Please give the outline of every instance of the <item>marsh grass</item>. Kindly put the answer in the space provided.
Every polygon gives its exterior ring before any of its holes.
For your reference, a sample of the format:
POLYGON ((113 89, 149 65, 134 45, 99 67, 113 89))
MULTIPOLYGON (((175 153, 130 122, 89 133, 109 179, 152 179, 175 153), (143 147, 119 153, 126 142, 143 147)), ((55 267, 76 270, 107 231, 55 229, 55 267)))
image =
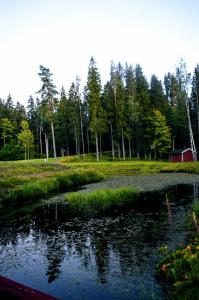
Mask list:
POLYGON ((136 195, 139 193, 133 188, 122 187, 124 188, 120 188, 113 190, 99 190, 88 193, 77 192, 71 193, 65 196, 65 199, 76 212, 88 216, 92 216, 101 215, 105 213, 111 212, 115 209, 118 209, 130 203, 132 204, 136 199, 136 195))
POLYGON ((37 199, 43 197, 47 197, 51 193, 65 191, 70 188, 74 187, 78 187, 84 184, 100 181, 104 178, 103 175, 98 172, 90 170, 82 171, 76 172, 72 171, 67 173, 56 174, 56 175, 46 177, 32 180, 33 181, 26 181, 22 184, 10 190, 10 191, 5 198, 4 203, 9 200, 12 202, 26 202, 33 199, 37 199))
POLYGON ((197 229, 199 220, 199 202, 196 202, 193 206, 192 211, 194 218, 194 226, 192 227, 194 240, 193 242, 173 252, 169 253, 165 252, 161 260, 157 266, 157 273, 158 277, 162 282, 169 290, 169 295, 168 299, 185 300, 192 300, 199 299, 199 233, 197 229))
POLYGON ((197 220, 198 223, 199 221, 199 199, 198 201, 194 203, 193 208, 193 212, 195 213, 197 220))

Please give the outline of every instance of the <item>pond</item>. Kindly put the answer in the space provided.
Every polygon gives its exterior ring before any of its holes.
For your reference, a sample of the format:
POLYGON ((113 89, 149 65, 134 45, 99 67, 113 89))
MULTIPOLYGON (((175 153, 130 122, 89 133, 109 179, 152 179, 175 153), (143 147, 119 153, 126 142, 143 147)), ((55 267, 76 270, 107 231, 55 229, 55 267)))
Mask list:
POLYGON ((179 185, 157 192, 142 193, 140 197, 140 205, 133 209, 129 208, 125 211, 118 211, 113 214, 96 219, 86 220, 82 218, 70 218, 67 212, 67 204, 60 202, 44 204, 32 210, 32 213, 22 214, 18 213, 12 220, 6 219, 0 221, 0 274, 6 277, 55 296, 61 299, 68 299, 72 300, 81 299, 93 300, 104 299, 165 299, 166 295, 155 278, 155 268, 158 258, 158 249, 166 244, 171 249, 175 249, 186 241, 189 237, 186 226, 186 218, 192 204, 198 197, 198 184, 192 185, 179 185), (166 202, 166 194, 170 202, 166 202))

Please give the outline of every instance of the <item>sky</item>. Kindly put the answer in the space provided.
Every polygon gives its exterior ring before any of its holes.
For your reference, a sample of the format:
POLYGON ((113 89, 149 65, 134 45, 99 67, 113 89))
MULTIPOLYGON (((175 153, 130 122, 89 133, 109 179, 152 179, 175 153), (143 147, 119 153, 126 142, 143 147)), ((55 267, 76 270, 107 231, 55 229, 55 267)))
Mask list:
POLYGON ((92 55, 95 59, 101 76, 102 85, 109 79, 111 61, 132 64, 133 68, 139 62, 149 82, 152 74, 156 74, 161 81, 167 72, 173 72, 181 57, 185 60, 189 72, 192 72, 199 61, 199 23, 198 19, 199 5, 199 0, 90 0, 0 0, 0 98, 6 99, 10 92, 15 104, 17 100, 25 106, 30 95, 34 98, 38 96, 37 92, 42 85, 38 74, 40 65, 47 67, 53 74, 53 81, 59 92, 62 85, 67 92, 71 84, 78 75, 81 79, 82 88, 86 83, 89 61, 92 55))

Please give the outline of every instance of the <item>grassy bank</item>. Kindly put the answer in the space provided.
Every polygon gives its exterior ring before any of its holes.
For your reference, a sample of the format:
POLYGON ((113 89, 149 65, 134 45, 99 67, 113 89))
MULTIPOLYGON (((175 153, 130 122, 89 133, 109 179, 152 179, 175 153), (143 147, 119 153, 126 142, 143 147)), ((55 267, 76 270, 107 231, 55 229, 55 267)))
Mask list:
POLYGON ((136 190, 132 188, 119 188, 115 190, 99 190, 88 193, 75 192, 65 196, 65 199, 70 205, 73 210, 82 215, 92 217, 105 214, 111 212, 115 209, 118 209, 127 205, 128 204, 132 204, 136 199, 136 195, 138 194, 136 190))
MULTIPOLYGON (((187 245, 182 248, 178 249, 174 252, 165 254, 160 262, 157 266, 157 273, 158 277, 162 282, 165 287, 169 290, 169 299, 187 299, 192 300, 199 299, 199 225, 198 227, 199 219, 199 203, 197 203, 193 206, 192 217, 192 228, 194 237, 194 241, 188 245, 187 245)), ((167 252, 165 248, 163 249, 167 252)))
POLYGON ((29 200, 33 199, 37 199, 41 197, 47 197, 51 193, 57 193, 69 190, 69 189, 93 182, 99 181, 103 179, 103 175, 96 171, 87 169, 89 170, 80 170, 76 171, 72 170, 68 170, 67 172, 54 172, 49 174, 43 174, 39 173, 38 176, 34 176, 31 178, 26 177, 24 178, 18 177, 14 180, 12 177, 3 179, 0 183, 7 187, 7 191, 4 195, 3 199, 5 204, 8 200, 10 205, 10 203, 23 203, 29 200))
POLYGON ((199 163, 173 163, 158 161, 126 160, 128 161, 107 161, 95 162, 93 157, 86 155, 88 156, 82 156, 66 157, 54 159, 50 159, 48 163, 44 163, 43 159, 39 160, 4 162, 0 162, 0 198, 13 199, 13 201, 21 198, 24 202, 27 199, 42 197, 51 193, 66 190, 70 187, 79 186, 83 184, 100 180, 103 176, 98 174, 103 174, 107 177, 119 175, 126 175, 149 174, 165 172, 185 172, 199 174, 199 163), (92 178, 88 179, 89 170, 96 174, 96 179, 92 178), (71 177, 73 173, 76 174, 74 178, 71 177), (87 179, 83 180, 84 175, 87 179))

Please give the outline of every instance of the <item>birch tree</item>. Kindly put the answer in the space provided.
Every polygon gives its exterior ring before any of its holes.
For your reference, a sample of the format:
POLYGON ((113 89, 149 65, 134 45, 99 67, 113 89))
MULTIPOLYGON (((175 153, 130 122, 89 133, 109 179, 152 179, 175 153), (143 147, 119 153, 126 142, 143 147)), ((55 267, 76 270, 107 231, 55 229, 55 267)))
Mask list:
POLYGON ((190 144, 193 154, 194 161, 198 160, 197 159, 197 153, 194 139, 191 121, 190 114, 190 107, 189 90, 190 86, 191 74, 187 73, 186 65, 182 58, 177 69, 177 74, 180 86, 181 86, 181 89, 182 97, 184 97, 186 106, 186 111, 188 122, 189 136, 189 140, 190 144))
POLYGON ((22 130, 18 135, 18 140, 22 147, 23 147, 25 155, 25 160, 28 159, 30 159, 30 151, 33 150, 34 145, 34 141, 32 132, 30 131, 28 122, 24 120, 21 123, 22 130))

